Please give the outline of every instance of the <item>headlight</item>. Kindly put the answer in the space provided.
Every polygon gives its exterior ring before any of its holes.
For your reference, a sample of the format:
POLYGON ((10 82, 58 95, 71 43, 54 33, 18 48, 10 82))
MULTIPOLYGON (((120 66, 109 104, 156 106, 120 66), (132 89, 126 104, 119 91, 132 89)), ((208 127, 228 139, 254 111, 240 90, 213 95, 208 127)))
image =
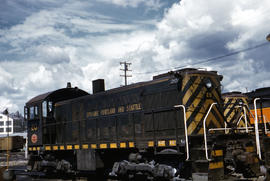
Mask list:
POLYGON ((205 79, 205 81, 204 81, 207 88, 211 88, 212 87, 212 83, 210 79, 205 79))
POLYGON ((239 102, 239 105, 242 105, 243 103, 243 101, 241 99, 239 102))

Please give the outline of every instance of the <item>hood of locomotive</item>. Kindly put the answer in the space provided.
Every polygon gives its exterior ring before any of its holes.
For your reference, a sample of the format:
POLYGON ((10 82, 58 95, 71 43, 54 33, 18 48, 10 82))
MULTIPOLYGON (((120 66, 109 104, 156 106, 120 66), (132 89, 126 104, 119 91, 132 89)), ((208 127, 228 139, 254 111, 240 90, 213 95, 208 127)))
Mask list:
POLYGON ((178 72, 179 78, 182 82, 181 92, 182 96, 182 103, 186 108, 186 115, 188 131, 189 135, 203 134, 204 130, 203 129, 203 121, 208 111, 213 103, 217 103, 212 108, 209 114, 206 119, 206 125, 207 129, 214 128, 220 128, 224 127, 224 122, 225 120, 223 114, 223 106, 222 108, 223 101, 221 95, 221 81, 223 77, 220 75, 218 75, 216 71, 206 71, 193 69, 186 71, 178 72))
POLYGON ((227 122, 233 127, 249 127, 251 126, 248 111, 249 113, 248 97, 240 92, 230 92, 222 94, 222 97, 224 101, 224 116, 227 122), (245 122, 245 118, 247 119, 247 123, 245 122))

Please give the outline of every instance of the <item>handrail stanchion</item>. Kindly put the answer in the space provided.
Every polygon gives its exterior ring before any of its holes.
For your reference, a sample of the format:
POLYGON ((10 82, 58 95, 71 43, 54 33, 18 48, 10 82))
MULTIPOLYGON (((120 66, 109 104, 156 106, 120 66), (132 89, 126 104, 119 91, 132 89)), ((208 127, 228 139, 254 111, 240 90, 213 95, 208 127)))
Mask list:
POLYGON ((257 112, 256 101, 260 99, 261 98, 255 98, 254 101, 255 118, 255 133, 256 141, 257 153, 259 157, 260 161, 261 159, 261 155, 260 142, 259 138, 258 123, 258 119, 257 112))
POLYGON ((243 115, 242 114, 237 123, 237 127, 238 125, 240 122, 240 121, 243 117, 244 116, 245 120, 245 123, 246 133, 248 133, 248 129, 247 118, 246 113, 245 104, 241 106, 236 106, 239 107, 243 107, 244 111, 244 115, 243 115))
POLYGON ((214 104, 215 105, 218 103, 212 103, 203 121, 204 132, 204 136, 205 150, 206 159, 209 161, 211 160, 208 158, 207 142, 206 129, 206 120, 214 104))
POLYGON ((247 129, 248 125, 247 122, 247 118, 245 106, 243 106, 244 112, 245 123, 246 129, 246 133, 248 133, 248 127, 247 129))
POLYGON ((28 137, 26 137, 25 150, 25 159, 28 159, 28 137))
POLYGON ((184 118, 184 123, 185 131, 185 135, 186 149, 186 160, 189 160, 189 147, 188 143, 189 145, 188 138, 188 134, 186 122, 186 109, 184 105, 176 105, 173 107, 178 108, 180 107, 183 108, 184 118))
POLYGON ((225 129, 224 130, 225 134, 228 134, 229 133, 229 129, 227 129, 227 123, 228 122, 224 121, 225 129))

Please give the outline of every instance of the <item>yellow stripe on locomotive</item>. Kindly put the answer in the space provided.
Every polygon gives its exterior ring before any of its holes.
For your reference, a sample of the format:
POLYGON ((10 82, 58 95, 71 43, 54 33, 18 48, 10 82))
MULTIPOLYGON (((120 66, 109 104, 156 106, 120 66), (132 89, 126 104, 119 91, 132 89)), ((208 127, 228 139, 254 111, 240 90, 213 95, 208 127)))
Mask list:
MULTIPOLYGON (((203 134, 203 121, 212 103, 217 103, 217 105, 221 105, 222 103, 220 92, 220 81, 221 77, 217 74, 212 72, 206 72, 200 71, 202 72, 187 73, 183 78, 182 92, 183 96, 183 104, 187 108, 186 112, 186 116, 188 129, 188 135, 199 134, 203 134)), ((207 128, 220 128, 224 127, 224 119, 221 106, 213 106, 209 115, 206 120, 206 124, 207 128)))
POLYGON ((231 124, 231 126, 237 127, 239 128, 250 127, 251 125, 249 117, 248 97, 245 95, 239 92, 232 92, 228 93, 224 93, 222 96, 224 100, 224 115, 227 122, 231 124))

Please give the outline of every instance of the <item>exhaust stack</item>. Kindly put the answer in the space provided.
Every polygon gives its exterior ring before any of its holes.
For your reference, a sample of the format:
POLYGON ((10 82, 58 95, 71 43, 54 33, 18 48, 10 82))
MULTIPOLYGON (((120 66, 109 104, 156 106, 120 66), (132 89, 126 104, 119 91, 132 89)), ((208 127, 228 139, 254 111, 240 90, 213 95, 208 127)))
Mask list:
POLYGON ((66 88, 71 88, 71 82, 67 82, 67 84, 66 88))
POLYGON ((92 82, 92 86, 93 94, 99 93, 100 92, 104 92, 105 90, 105 88, 104 79, 96 79, 98 80, 93 80, 92 82))

